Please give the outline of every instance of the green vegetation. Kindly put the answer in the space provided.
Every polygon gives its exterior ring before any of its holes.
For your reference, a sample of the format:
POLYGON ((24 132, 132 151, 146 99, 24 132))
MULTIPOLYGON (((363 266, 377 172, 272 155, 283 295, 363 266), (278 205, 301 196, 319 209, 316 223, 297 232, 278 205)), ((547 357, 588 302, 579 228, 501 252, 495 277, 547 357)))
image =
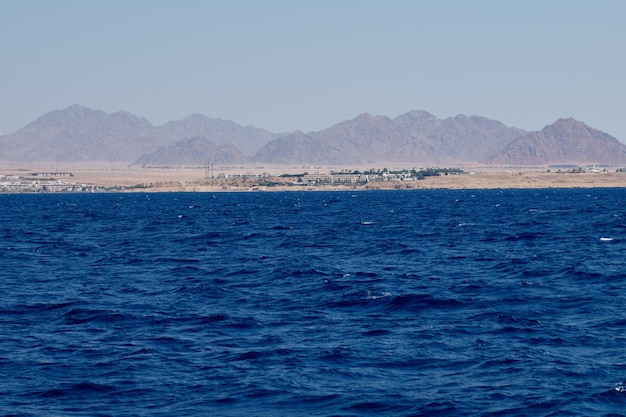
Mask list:
POLYGON ((253 184, 253 186, 275 187, 278 186, 288 186, 292 185, 292 183, 286 182, 280 182, 276 181, 266 180, 267 181, 263 181, 253 184))
POLYGON ((413 177, 419 179, 423 179, 428 176, 455 175, 464 174, 465 172, 458 168, 441 168, 407 169, 391 171, 386 168, 378 169, 372 168, 361 173, 358 171, 353 171, 352 174, 360 174, 373 176, 389 174, 398 176, 409 177, 413 177))
POLYGON ((426 168, 428 169, 415 170, 415 169, 411 171, 412 176, 420 180, 424 179, 429 176, 452 175, 457 175, 462 174, 465 172, 458 168, 426 168))

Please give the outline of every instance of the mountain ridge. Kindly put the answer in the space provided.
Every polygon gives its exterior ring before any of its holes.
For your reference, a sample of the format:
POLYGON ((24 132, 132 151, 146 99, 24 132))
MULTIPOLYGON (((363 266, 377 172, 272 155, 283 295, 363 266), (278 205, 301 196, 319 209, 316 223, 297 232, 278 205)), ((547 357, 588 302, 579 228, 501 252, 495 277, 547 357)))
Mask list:
POLYGON ((552 124, 544 127, 541 131, 531 132, 516 139, 506 146, 503 150, 484 160, 485 163, 506 165, 510 164, 533 165, 544 165, 552 163, 570 164, 595 163, 618 165, 626 164, 626 146, 613 137, 604 132, 590 127, 572 117, 559 119, 552 124))
POLYGON ((425 111, 412 111, 392 119, 386 116, 375 116, 365 113, 322 130, 308 133, 294 132, 274 141, 263 148, 255 155, 257 160, 272 162, 345 164, 350 163, 403 162, 414 161, 418 163, 444 163, 451 164, 477 161, 502 148, 512 140, 527 132, 521 129, 507 127, 500 122, 477 116, 460 115, 442 120, 425 111), (325 149, 325 154, 319 153, 318 148, 325 149))
POLYGON ((469 164, 514 165, 539 165, 576 162, 626 164, 626 146, 613 137, 572 118, 559 119, 538 132, 528 132, 482 116, 459 115, 441 119, 424 110, 413 110, 395 117, 363 113, 318 131, 275 133, 253 126, 243 126, 231 121, 213 118, 196 113, 155 127, 146 119, 125 111, 107 113, 78 105, 73 105, 65 109, 48 112, 17 131, 0 137, 0 161, 62 162, 66 163, 98 161, 140 165, 179 166, 204 164, 208 160, 219 163, 327 164, 332 165, 406 163, 431 166, 469 164))

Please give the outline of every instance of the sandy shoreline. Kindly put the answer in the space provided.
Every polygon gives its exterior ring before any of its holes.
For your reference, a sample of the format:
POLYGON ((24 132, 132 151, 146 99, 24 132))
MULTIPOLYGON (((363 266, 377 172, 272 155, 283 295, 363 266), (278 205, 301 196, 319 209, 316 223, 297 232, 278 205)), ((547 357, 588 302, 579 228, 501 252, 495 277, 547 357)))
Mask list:
POLYGON ((581 172, 577 173, 565 172, 529 171, 479 171, 457 175, 448 175, 408 181, 371 182, 364 184, 336 185, 303 185, 296 183, 289 185, 283 184, 288 180, 273 173, 264 172, 264 178, 208 178, 209 174, 202 168, 176 169, 99 169, 53 170, 47 171, 4 170, 0 169, 0 174, 24 181, 37 181, 41 184, 48 182, 65 183, 102 191, 139 192, 206 192, 249 191, 283 191, 366 190, 457 189, 475 189, 584 188, 626 187, 626 173, 616 172, 581 172))

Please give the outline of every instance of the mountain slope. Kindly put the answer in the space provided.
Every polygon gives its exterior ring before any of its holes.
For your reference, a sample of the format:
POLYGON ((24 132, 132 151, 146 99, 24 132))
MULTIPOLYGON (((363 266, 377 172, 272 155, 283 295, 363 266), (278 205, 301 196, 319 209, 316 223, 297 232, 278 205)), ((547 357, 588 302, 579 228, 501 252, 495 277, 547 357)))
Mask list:
POLYGON ((234 145, 246 155, 253 155, 267 143, 276 137, 276 134, 262 129, 251 126, 242 126, 234 122, 220 119, 212 118, 198 114, 193 114, 179 121, 171 121, 157 128, 158 135, 167 141, 173 143, 181 140, 198 136, 206 137, 216 144, 224 144, 229 143, 234 145))
POLYGON ((339 123, 327 129, 307 134, 296 132, 270 142, 256 154, 255 159, 266 162, 295 163, 328 163, 332 164, 388 162, 445 163, 474 162, 500 150, 516 137, 526 133, 524 130, 508 127, 499 122, 476 116, 469 117, 461 115, 443 120, 438 119, 425 111, 413 111, 392 119, 385 116, 360 115, 353 119, 339 123))
POLYGON ((616 164, 626 164, 626 146, 613 137, 601 131, 591 128, 583 123, 572 118, 558 120, 554 123, 545 127, 539 132, 532 132, 520 137, 513 141, 502 150, 483 161, 490 164, 513 165, 540 165, 566 163, 580 164, 585 163, 616 164))
MULTIPOLYGON (((123 111, 111 114, 75 105, 65 109, 49 112, 16 132, 0 137, 0 160, 5 161, 81 162, 92 161, 132 163, 143 155, 180 141, 196 136, 202 136, 217 144, 234 144, 240 146, 252 155, 272 138, 277 137, 273 133, 254 127, 243 127, 233 122, 210 118, 199 115, 192 115, 180 121, 172 121, 157 128, 144 119, 123 111)), ((229 149, 223 148, 229 157, 237 154, 229 149)), ((196 163, 191 158, 189 163, 196 163)))
POLYGON ((123 161, 131 154, 139 154, 155 146, 159 146, 163 144, 155 134, 153 126, 146 120, 125 112, 109 114, 75 105, 66 109, 50 112, 12 134, 0 137, 0 160, 72 162, 81 161, 123 161))
POLYGON ((161 166, 196 166, 211 163, 244 163, 253 161, 284 164, 321 164, 336 165, 406 163, 424 166, 481 163, 505 165, 541 165, 563 163, 590 163, 626 165, 626 146, 609 135, 573 119, 561 119, 539 132, 527 132, 483 117, 459 115, 441 120, 426 111, 412 111, 393 118, 363 114, 320 131, 305 133, 299 131, 279 135, 258 128, 196 114, 155 127, 147 120, 123 111, 110 114, 75 105, 66 109, 49 112, 12 134, 0 136, 0 162, 107 162, 161 166))
POLYGON ((165 146, 152 153, 142 155, 133 165, 150 166, 205 166, 209 161, 211 164, 218 163, 236 163, 249 160, 238 148, 231 144, 216 144, 205 137, 201 136, 197 136, 192 138, 180 141, 172 145, 165 146))

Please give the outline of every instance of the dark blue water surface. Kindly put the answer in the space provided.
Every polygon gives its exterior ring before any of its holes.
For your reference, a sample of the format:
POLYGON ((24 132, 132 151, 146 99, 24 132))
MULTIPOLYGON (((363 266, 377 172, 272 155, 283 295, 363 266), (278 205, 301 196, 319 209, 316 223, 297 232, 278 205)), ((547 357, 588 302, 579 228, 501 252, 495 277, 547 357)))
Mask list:
POLYGON ((626 189, 516 190, 345 192, 0 195, 0 414, 16 416, 165 416, 384 415, 501 416, 624 415, 626 406, 626 189))

